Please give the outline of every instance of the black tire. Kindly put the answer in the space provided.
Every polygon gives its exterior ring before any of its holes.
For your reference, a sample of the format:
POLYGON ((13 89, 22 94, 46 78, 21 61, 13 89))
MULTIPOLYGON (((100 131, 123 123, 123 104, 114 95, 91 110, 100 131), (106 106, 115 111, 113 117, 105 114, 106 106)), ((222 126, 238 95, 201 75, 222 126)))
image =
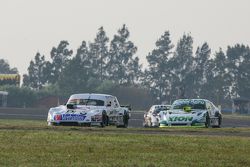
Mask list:
POLYGON ((208 114, 207 112, 206 117, 205 127, 208 128, 210 127, 210 121, 209 112, 208 114))
POLYGON ((222 118, 222 116, 220 114, 216 117, 218 117, 218 126, 213 126, 213 128, 221 128, 222 118))
POLYGON ((217 116, 218 120, 218 126, 211 126, 214 128, 220 128, 221 126, 222 119, 222 115, 218 112, 216 112, 215 115, 216 118, 217 116))
POLYGON ((144 117, 143 127, 148 128, 151 126, 151 120, 150 123, 149 125, 149 119, 146 117, 144 117))
POLYGON ((122 127, 127 128, 128 127, 128 123, 129 117, 127 113, 125 114, 124 114, 123 118, 124 126, 122 127))
POLYGON ((143 125, 144 128, 149 128, 149 127, 148 123, 144 120, 143 125))
POLYGON ((107 126, 107 122, 108 120, 107 115, 105 111, 103 111, 102 114, 102 118, 101 127, 103 127, 107 126))
POLYGON ((128 126, 129 115, 126 113, 124 113, 123 118, 123 125, 118 125, 115 127, 120 128, 127 128, 128 126))
POLYGON ((221 127, 222 121, 222 115, 219 115, 219 129, 221 127))

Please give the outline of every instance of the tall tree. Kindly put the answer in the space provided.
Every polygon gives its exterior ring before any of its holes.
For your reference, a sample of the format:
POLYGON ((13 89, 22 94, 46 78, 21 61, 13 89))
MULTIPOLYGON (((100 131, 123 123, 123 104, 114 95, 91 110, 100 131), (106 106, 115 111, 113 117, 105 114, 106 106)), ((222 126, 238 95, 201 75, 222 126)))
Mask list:
POLYGON ((58 81, 59 88, 63 89, 65 93, 66 94, 70 94, 78 92, 82 92, 84 90, 86 83, 83 79, 84 75, 83 71, 84 72, 81 60, 81 57, 77 55, 78 56, 73 57, 69 63, 67 63, 67 64, 63 70, 63 77, 62 74, 59 78, 59 83, 58 81))
POLYGON ((92 55, 92 59, 93 71, 95 68, 95 72, 102 82, 103 80, 103 78, 107 75, 106 68, 108 52, 108 43, 109 39, 106 35, 106 32, 105 32, 103 27, 100 27, 95 39, 94 38, 94 42, 90 44, 90 54, 92 55))
POLYGON ((205 42, 202 46, 197 48, 196 55, 195 59, 194 57, 195 62, 194 69, 192 72, 194 77, 193 84, 195 89, 194 90, 194 96, 199 97, 201 97, 202 93, 202 88, 207 81, 207 77, 206 76, 209 71, 209 60, 211 52, 211 50, 208 44, 205 42))
POLYGON ((249 47, 244 45, 236 44, 236 45, 232 47, 228 46, 226 55, 227 57, 227 69, 229 76, 229 80, 231 84, 230 89, 230 96, 231 98, 235 98, 241 96, 246 96, 250 97, 246 90, 250 90, 248 85, 250 78, 249 80, 250 74, 249 76, 250 55, 250 51, 249 47))
POLYGON ((83 71, 80 72, 82 72, 82 76, 84 76, 84 80, 86 81, 87 80, 92 76, 93 76, 93 68, 92 63, 93 65, 93 59, 91 58, 91 54, 88 52, 90 52, 88 47, 85 41, 83 41, 81 45, 77 50, 76 57, 80 57, 80 61, 82 66, 84 67, 83 71))
POLYGON ((4 59, 0 59, 0 73, 3 74, 17 74, 18 72, 17 68, 10 68, 10 67, 9 63, 5 60, 4 59))
POLYGON ((171 85, 174 85, 171 90, 171 95, 173 96, 174 95, 178 98, 182 98, 186 97, 191 94, 190 90, 192 90, 190 82, 191 80, 190 76, 193 69, 193 42, 193 38, 188 34, 184 34, 182 38, 178 41, 174 55, 170 60, 169 62, 169 66, 171 66, 171 71, 173 74, 171 85))
POLYGON ((167 100, 163 98, 166 98, 169 94, 169 92, 171 88, 169 78, 173 77, 172 76, 168 62, 169 58, 172 54, 172 48, 174 47, 170 39, 170 35, 169 31, 166 31, 156 42, 156 49, 149 53, 147 57, 146 57, 149 64, 149 68, 145 71, 144 82, 150 89, 153 93, 158 99, 160 101, 167 100))
POLYGON ((28 75, 24 75, 24 77, 23 82, 24 86, 28 86, 38 90, 42 88, 46 81, 46 78, 44 76, 44 71, 46 63, 44 55, 42 57, 41 54, 38 52, 37 52, 35 57, 33 62, 33 60, 30 61, 30 64, 28 68, 28 75))
POLYGON ((118 34, 114 36, 113 40, 111 42, 108 58, 108 62, 107 67, 108 77, 113 81, 120 84, 128 84, 126 85, 132 84, 136 81, 132 80, 136 78, 136 77, 132 75, 137 75, 140 70, 139 68, 141 67, 139 64, 139 58, 134 56, 137 50, 137 48, 134 44, 134 43, 128 40, 130 34, 128 28, 124 24, 122 28, 118 30, 118 34))
POLYGON ((81 45, 77 50, 76 56, 71 59, 67 64, 63 70, 63 76, 59 77, 59 82, 58 82, 60 89, 64 90, 66 94, 70 94, 76 92, 82 92, 87 91, 88 79, 89 81, 90 76, 92 76, 92 69, 90 55, 85 41, 83 41, 81 45))
POLYGON ((231 85, 229 81, 228 80, 228 76, 226 66, 226 56, 222 49, 220 48, 218 52, 215 53, 215 57, 211 62, 209 66, 209 72, 208 74, 212 73, 212 75, 207 75, 207 79, 208 81, 206 85, 204 86, 207 91, 206 90, 206 94, 210 96, 210 99, 215 98, 216 98, 216 101, 214 100, 216 103, 218 105, 224 102, 228 95, 230 85, 231 85))
POLYGON ((50 54, 51 54, 52 64, 49 66, 47 67, 51 67, 51 77, 49 79, 50 83, 54 84, 55 83, 57 82, 59 78, 62 73, 63 70, 69 61, 70 58, 73 53, 73 51, 67 48, 69 44, 67 41, 61 41, 57 47, 53 47, 50 54))

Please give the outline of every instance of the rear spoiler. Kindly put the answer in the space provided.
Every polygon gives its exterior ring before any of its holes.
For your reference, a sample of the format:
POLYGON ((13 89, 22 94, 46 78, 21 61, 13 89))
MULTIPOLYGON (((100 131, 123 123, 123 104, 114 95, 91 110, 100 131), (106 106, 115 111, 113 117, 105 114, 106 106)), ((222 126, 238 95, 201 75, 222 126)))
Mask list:
POLYGON ((129 108, 127 109, 131 111, 132 109, 131 105, 123 105, 119 106, 122 107, 129 108))

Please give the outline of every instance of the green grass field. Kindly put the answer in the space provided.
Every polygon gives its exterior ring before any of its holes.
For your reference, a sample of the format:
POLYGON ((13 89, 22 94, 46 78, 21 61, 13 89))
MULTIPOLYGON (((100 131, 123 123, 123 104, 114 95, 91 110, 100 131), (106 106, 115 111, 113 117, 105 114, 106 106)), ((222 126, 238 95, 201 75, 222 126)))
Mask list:
POLYGON ((27 121, 5 120, 0 120, 0 166, 18 166, 22 167, 45 166, 94 166, 115 166, 113 167, 142 166, 150 167, 167 166, 209 166, 213 167, 218 166, 237 167, 250 166, 250 139, 249 135, 237 136, 238 133, 250 133, 250 128, 228 129, 182 128, 152 129, 117 129, 112 127, 100 128, 95 127, 91 128, 81 127, 47 127, 45 122, 41 121, 27 121), (217 135, 221 131, 224 135, 217 135), (161 133, 152 134, 156 131, 161 133), (175 134, 174 132, 180 132, 175 134))

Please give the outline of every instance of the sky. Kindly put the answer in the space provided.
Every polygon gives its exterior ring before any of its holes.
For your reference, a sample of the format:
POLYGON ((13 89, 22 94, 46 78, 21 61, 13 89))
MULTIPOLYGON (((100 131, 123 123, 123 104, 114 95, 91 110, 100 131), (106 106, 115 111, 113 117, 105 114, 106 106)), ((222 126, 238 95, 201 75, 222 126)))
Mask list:
POLYGON ((70 44, 68 48, 73 49, 74 53, 83 40, 89 42, 93 41, 99 28, 103 26, 110 40, 125 23, 130 32, 130 39, 138 48, 136 55, 140 58, 140 62, 146 67, 147 66, 146 55, 155 48, 155 43, 165 31, 169 30, 174 46, 184 33, 190 33, 194 40, 194 49, 207 41, 213 53, 219 50, 220 47, 225 51, 228 45, 232 46, 237 43, 250 45, 250 1, 248 0, 0 0, 0 59, 7 60, 11 68, 16 67, 21 75, 27 72, 30 61, 34 59, 36 53, 39 52, 45 56, 46 60, 50 60, 50 52, 53 47, 58 45, 61 40, 67 40, 70 44))

